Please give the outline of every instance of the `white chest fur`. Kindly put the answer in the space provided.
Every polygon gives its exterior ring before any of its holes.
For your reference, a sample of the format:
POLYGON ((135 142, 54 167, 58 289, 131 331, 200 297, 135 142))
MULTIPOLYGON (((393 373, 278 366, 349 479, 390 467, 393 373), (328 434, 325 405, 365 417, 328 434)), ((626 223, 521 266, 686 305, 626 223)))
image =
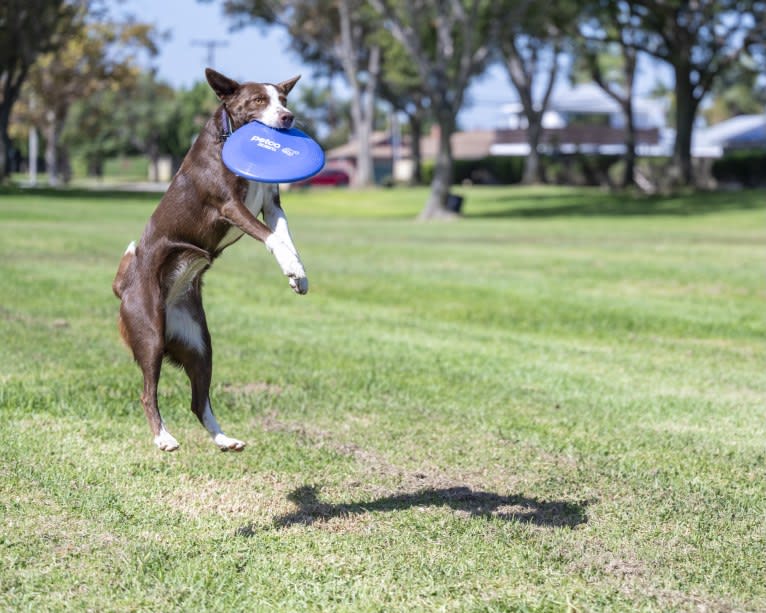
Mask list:
POLYGON ((197 278, 210 263, 209 259, 202 257, 187 257, 180 260, 176 268, 171 274, 170 285, 165 303, 165 339, 176 339, 201 354, 205 349, 205 342, 200 324, 194 317, 184 301, 184 297, 191 290, 197 278))
MULTIPOLYGON (((254 182, 250 181, 244 203, 247 209, 256 217, 260 214, 268 198, 273 198, 277 186, 272 184, 254 182)), ((221 250, 239 239, 243 233, 239 228, 232 226, 218 245, 217 249, 221 250)))

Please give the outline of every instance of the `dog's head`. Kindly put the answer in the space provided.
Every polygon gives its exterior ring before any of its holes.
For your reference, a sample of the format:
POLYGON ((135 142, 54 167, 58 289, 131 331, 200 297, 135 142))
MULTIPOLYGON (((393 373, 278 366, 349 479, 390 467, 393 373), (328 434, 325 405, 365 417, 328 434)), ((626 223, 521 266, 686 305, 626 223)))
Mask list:
POLYGON ((213 90, 224 105, 235 127, 239 127, 245 124, 256 120, 270 127, 280 129, 291 129, 295 120, 294 115, 286 108, 286 97, 301 76, 297 76, 277 84, 264 84, 248 82, 240 84, 208 67, 205 71, 207 80, 213 90))

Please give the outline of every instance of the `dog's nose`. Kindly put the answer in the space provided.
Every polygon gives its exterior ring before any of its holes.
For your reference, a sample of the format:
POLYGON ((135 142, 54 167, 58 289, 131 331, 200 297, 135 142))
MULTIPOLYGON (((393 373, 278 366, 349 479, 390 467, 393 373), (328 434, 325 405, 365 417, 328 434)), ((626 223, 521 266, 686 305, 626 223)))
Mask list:
POLYGON ((283 128, 288 129, 292 127, 294 122, 294 115, 289 112, 284 112, 279 115, 279 120, 283 128))

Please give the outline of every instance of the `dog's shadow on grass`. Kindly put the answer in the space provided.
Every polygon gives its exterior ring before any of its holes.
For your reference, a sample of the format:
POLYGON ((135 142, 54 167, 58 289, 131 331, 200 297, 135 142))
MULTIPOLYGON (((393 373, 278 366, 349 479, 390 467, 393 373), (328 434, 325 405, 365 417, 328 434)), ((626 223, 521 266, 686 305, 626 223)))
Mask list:
MULTIPOLYGON (((474 490, 468 487, 426 488, 410 493, 404 493, 386 496, 369 501, 333 504, 320 501, 318 487, 306 485, 296 489, 287 496, 298 508, 293 512, 273 518, 273 527, 280 528, 301 525, 307 526, 339 517, 346 517, 378 512, 392 512, 414 508, 447 507, 467 517, 488 519, 493 518, 551 528, 573 528, 587 521, 586 508, 587 503, 577 503, 562 501, 544 501, 517 495, 504 496, 494 493, 474 490)), ((250 537, 256 530, 256 526, 249 525, 238 529, 237 534, 250 537)))

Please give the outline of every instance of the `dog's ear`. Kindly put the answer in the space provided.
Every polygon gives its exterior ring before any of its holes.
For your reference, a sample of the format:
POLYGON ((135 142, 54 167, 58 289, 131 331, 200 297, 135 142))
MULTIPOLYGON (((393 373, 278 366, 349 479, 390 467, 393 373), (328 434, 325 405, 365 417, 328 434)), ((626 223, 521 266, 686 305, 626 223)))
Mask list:
POLYGON ((208 82, 220 100, 231 95, 241 86, 238 82, 233 80, 210 68, 206 68, 205 73, 208 82))
POLYGON ((278 90, 279 89, 286 95, 291 91, 299 79, 302 78, 298 75, 290 79, 282 82, 277 85, 278 90))

